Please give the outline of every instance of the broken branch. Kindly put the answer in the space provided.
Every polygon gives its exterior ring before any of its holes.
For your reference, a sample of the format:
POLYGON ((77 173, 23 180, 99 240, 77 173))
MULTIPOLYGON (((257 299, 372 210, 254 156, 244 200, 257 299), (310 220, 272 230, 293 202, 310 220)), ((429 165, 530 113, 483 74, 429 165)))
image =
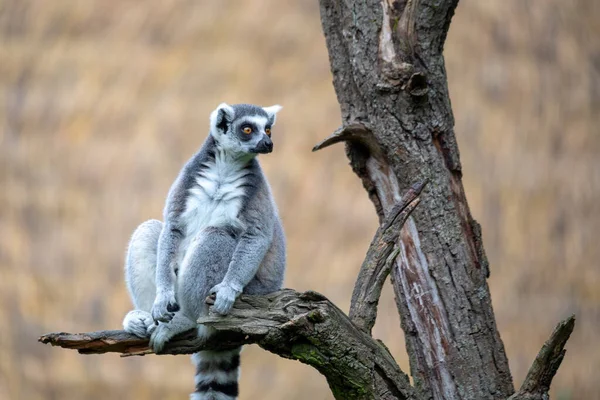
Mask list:
POLYGON ((390 271, 393 262, 398 253, 393 251, 398 237, 405 222, 421 200, 419 196, 428 181, 424 181, 413 185, 402 195, 402 199, 390 212, 383 223, 377 231, 361 267, 353 292, 349 314, 350 319, 360 330, 370 334, 375 322, 377 314, 377 308, 383 285, 390 271))
POLYGON ((575 316, 571 315, 570 317, 560 322, 556 327, 550 337, 543 345, 532 365, 521 387, 518 392, 511 396, 508 400, 545 400, 549 398, 548 394, 551 383, 563 359, 566 352, 564 348, 574 328, 575 322, 575 316))
POLYGON ((314 152, 324 148, 343 141, 365 139, 369 136, 370 132, 368 128, 361 123, 353 123, 339 128, 335 131, 328 137, 313 147, 312 151, 314 152))

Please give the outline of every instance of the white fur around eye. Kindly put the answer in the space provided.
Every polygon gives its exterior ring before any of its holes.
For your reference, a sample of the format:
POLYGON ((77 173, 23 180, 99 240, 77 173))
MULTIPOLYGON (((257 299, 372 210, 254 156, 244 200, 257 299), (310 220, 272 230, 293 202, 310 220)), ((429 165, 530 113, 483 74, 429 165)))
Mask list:
POLYGON ((249 123, 255 125, 259 131, 260 132, 264 131, 265 127, 268 122, 268 119, 262 116, 249 116, 242 119, 241 120, 240 125, 244 125, 245 123, 249 123))

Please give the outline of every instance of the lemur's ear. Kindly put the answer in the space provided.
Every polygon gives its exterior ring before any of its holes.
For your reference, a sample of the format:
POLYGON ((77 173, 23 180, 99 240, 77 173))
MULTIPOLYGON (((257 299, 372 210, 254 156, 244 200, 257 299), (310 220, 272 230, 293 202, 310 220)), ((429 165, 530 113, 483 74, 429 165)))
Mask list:
POLYGON ((211 132, 219 133, 224 134, 227 132, 229 125, 233 119, 234 115, 234 110, 231 106, 226 103, 222 103, 211 113, 210 118, 211 132))
POLYGON ((276 119, 276 115, 282 108, 282 106, 278 105, 272 105, 274 106, 267 107, 263 107, 263 110, 268 114, 271 125, 275 124, 276 119))

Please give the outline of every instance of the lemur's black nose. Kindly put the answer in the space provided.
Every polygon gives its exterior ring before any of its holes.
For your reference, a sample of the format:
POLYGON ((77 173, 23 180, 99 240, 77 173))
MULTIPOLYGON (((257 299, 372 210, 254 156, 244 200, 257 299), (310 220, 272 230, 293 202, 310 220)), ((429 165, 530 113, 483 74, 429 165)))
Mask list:
POLYGON ((257 144, 256 151, 259 153, 268 153, 272 152, 273 148, 273 143, 271 139, 267 136, 265 134, 265 137, 257 144))
POLYGON ((265 145, 267 149, 268 152, 272 152, 273 148, 273 143, 271 139, 267 137, 265 140, 265 145))

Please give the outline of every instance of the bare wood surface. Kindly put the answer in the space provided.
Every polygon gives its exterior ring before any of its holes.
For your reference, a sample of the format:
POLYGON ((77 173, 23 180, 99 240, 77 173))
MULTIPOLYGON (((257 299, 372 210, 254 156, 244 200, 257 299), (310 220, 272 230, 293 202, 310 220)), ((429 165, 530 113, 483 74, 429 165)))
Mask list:
POLYGON ((377 231, 372 241, 362 265, 353 291, 349 313, 349 317, 354 324, 366 333, 371 334, 377 315, 377 308, 382 289, 394 261, 399 252, 394 250, 400 232, 405 222, 420 201, 419 195, 427 183, 422 182, 413 185, 403 196, 402 200, 397 204, 386 218, 386 220, 377 231))
POLYGON ((49 333, 42 336, 38 339, 39 342, 68 349, 74 349, 83 354, 98 354, 110 352, 125 353, 135 352, 148 349, 148 340, 137 337, 122 330, 106 330, 86 333, 69 333, 63 332, 49 333))
MULTIPOLYGON (((62 332, 45 334, 37 340, 42 343, 69 349, 77 350, 80 354, 91 354, 120 353, 124 356, 155 354, 148 346, 149 340, 141 338, 121 330, 105 330, 85 333, 68 333, 62 332)), ((191 354, 200 350, 213 350, 237 347, 251 342, 242 336, 233 334, 226 335, 207 341, 200 341, 196 336, 195 332, 183 333, 176 339, 168 343, 165 350, 162 354, 191 354)))
POLYGON ((519 391, 510 397, 509 400, 545 400, 549 399, 549 391, 551 383, 565 355, 566 351, 564 348, 575 326, 575 316, 573 315, 558 324, 549 338, 542 347, 532 365, 519 391))
MULTIPOLYGON (((255 343, 267 350, 286 358, 294 359, 313 366, 325 376, 336 399, 417 399, 406 375, 400 369, 385 347, 355 326, 343 312, 323 296, 315 292, 300 293, 288 289, 263 296, 241 295, 228 316, 207 316, 198 322, 214 327, 220 332, 208 342, 201 342, 191 333, 166 344, 163 354, 188 354, 207 349, 223 349, 244 344, 255 343)), ((85 354, 116 352, 128 355, 142 355, 149 354, 147 339, 140 339, 121 331, 101 331, 81 334, 53 333, 40 337, 41 342, 76 350, 85 354)))

